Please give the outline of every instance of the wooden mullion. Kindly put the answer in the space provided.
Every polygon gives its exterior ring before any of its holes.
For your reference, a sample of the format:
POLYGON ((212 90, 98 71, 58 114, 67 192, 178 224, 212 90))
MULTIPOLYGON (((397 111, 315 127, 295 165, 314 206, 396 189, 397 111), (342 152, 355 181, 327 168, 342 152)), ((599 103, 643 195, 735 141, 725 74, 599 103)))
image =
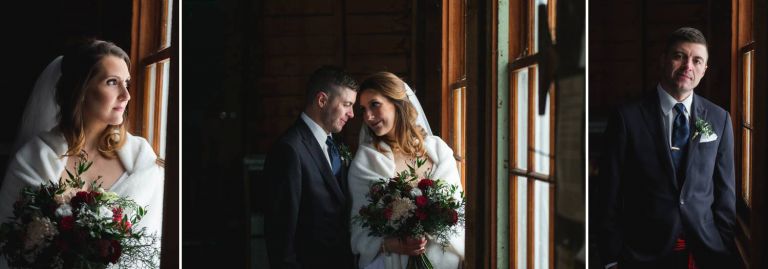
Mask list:
POLYGON ((169 47, 161 50, 144 56, 141 60, 141 64, 144 65, 148 65, 150 64, 159 62, 170 58, 171 54, 171 48, 169 47))
POLYGON ((540 57, 538 53, 536 54, 530 55, 520 58, 516 59, 512 62, 511 62, 509 67, 511 71, 518 70, 523 68, 530 67, 536 65, 540 61, 540 57))
POLYGON ((154 149, 157 154, 160 154, 159 147, 161 134, 160 133, 162 101, 163 83, 163 75, 164 67, 167 62, 160 62, 155 64, 155 89, 154 93, 155 95, 154 102, 153 107, 154 105, 153 125, 153 141, 151 142, 154 149))
POLYGON ((521 177, 532 178, 530 179, 546 182, 551 184, 555 184, 554 180, 553 182, 553 177, 533 171, 527 171, 519 169, 511 169, 509 174, 521 177))
MULTIPOLYGON (((148 91, 152 86, 149 80, 151 76, 151 70, 150 66, 144 66, 143 72, 145 75, 142 92, 140 93, 143 98, 142 103, 142 112, 141 131, 142 136, 148 139, 150 134, 149 129, 147 123, 151 116, 148 107, 152 105, 148 103, 149 100, 148 95, 148 91)), ((151 143, 153 141, 148 141, 151 143)))

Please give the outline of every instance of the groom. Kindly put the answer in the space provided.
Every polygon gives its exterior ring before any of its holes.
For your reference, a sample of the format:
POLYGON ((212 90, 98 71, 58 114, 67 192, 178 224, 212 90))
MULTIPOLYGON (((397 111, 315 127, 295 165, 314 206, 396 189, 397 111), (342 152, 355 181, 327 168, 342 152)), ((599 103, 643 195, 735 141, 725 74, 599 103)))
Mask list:
POLYGON ((659 82, 653 92, 640 101, 620 107, 606 130, 605 148, 598 185, 599 215, 599 249, 605 268, 735 268, 733 233, 735 220, 734 166, 732 122, 728 112, 693 92, 706 71, 708 55, 706 40, 700 31, 692 28, 679 28, 671 34, 661 58, 659 82))
POLYGON ((353 105, 356 98, 357 82, 339 68, 324 66, 315 71, 310 78, 306 94, 306 105, 300 117, 279 139, 273 146, 266 160, 267 194, 265 216, 265 231, 268 257, 271 269, 286 268, 353 268, 353 259, 350 246, 350 202, 347 180, 347 168, 342 161, 339 146, 332 138, 330 134, 340 132, 347 121, 353 118, 353 105))

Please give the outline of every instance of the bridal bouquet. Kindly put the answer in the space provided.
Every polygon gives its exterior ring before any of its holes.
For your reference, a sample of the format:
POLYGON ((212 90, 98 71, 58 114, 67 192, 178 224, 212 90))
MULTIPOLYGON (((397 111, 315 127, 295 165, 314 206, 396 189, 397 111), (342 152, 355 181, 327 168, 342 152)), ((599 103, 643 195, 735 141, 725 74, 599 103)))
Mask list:
POLYGON ((156 246, 158 238, 154 235, 147 234, 146 228, 138 229, 133 227, 146 213, 145 209, 128 199, 120 197, 115 193, 106 191, 97 183, 91 184, 86 191, 79 191, 85 184, 80 176, 93 164, 82 159, 76 163, 74 174, 67 170, 69 179, 59 184, 52 183, 42 184, 38 187, 27 187, 22 190, 21 197, 14 205, 14 215, 9 222, 0 225, 0 252, 6 259, 12 268, 105 268, 111 264, 115 264, 120 268, 131 266, 158 267, 159 250, 156 246))
MULTIPOLYGON (((409 237, 415 238, 428 236, 445 247, 448 245, 449 236, 456 232, 456 228, 463 225, 464 214, 463 210, 465 202, 463 191, 459 199, 453 196, 458 191, 458 186, 448 184, 439 179, 433 179, 428 171, 422 178, 416 174, 416 168, 421 167, 426 161, 416 158, 414 166, 408 164, 408 169, 399 173, 393 178, 380 180, 372 185, 366 195, 370 203, 359 210, 359 216, 355 216, 355 221, 359 223, 365 228, 369 228, 371 236, 394 237, 404 238, 409 237)), ((409 257, 407 268, 432 268, 431 262, 427 258, 425 254, 409 257)))

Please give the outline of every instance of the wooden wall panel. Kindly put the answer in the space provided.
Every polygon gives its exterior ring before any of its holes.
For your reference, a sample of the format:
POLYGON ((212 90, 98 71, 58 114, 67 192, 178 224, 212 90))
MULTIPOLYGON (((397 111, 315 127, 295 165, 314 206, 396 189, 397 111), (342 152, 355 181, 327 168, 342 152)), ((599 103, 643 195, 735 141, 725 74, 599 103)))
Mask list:
MULTIPOLYGON (((244 45, 251 48, 254 60, 251 64, 251 74, 243 84, 248 85, 244 90, 246 136, 258 138, 246 140, 246 154, 265 154, 273 141, 297 119, 303 108, 305 88, 308 78, 315 69, 323 65, 341 66, 358 81, 373 72, 389 71, 399 75, 412 85, 422 81, 412 81, 414 46, 414 19, 412 2, 403 0, 391 1, 296 0, 286 1, 269 0, 263 2, 255 17, 255 21, 252 43, 244 45)), ((347 125, 342 133, 345 142, 355 147, 361 122, 358 115, 347 125)))

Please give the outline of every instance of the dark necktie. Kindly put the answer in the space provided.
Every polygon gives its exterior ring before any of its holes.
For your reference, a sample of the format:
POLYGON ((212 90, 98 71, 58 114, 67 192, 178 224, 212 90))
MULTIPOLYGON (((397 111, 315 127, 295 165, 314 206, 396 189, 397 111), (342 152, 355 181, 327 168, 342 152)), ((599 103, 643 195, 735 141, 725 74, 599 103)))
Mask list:
POLYGON ((690 134, 690 127, 688 123, 688 120, 685 115, 685 108, 682 103, 678 103, 673 107, 677 114, 674 119, 672 134, 672 157, 678 179, 679 181, 681 179, 683 172, 683 161, 686 151, 688 143, 688 139, 690 134))
POLYGON ((328 152, 331 163, 332 172, 334 176, 338 179, 340 179, 341 171, 341 160, 339 151, 331 136, 328 136, 328 137, 326 141, 326 145, 328 145, 328 152))

